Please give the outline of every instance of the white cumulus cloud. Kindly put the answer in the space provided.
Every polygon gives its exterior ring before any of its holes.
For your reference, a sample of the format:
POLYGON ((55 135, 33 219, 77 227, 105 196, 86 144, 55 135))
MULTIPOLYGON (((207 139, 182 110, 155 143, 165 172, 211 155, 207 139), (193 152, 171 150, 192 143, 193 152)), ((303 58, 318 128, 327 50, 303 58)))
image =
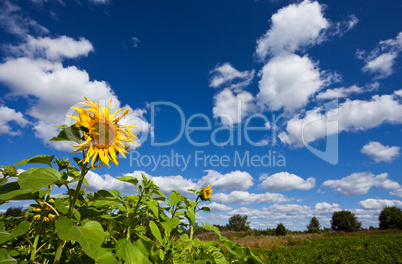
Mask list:
POLYGON ((402 207, 402 201, 396 200, 378 199, 367 199, 363 201, 360 201, 359 204, 365 209, 370 209, 380 210, 384 208, 385 207, 391 207, 393 206, 402 207))
POLYGON ((400 156, 400 147, 396 146, 385 146, 383 145, 379 142, 372 141, 362 147, 361 152, 362 153, 367 155, 371 158, 377 162, 390 162, 394 160, 399 154, 400 156))
POLYGON ((383 78, 387 77, 393 73, 393 67, 399 54, 402 49, 402 32, 399 32, 396 38, 380 41, 376 48, 373 49, 367 56, 365 51, 358 51, 358 58, 365 60, 365 66, 361 69, 365 72, 369 72, 375 74, 377 74, 376 78, 383 78))
POLYGON ((153 180, 156 185, 160 187, 160 191, 165 194, 169 194, 173 190, 181 193, 184 195, 188 195, 193 193, 188 191, 188 189, 199 189, 198 185, 190 179, 187 179, 180 175, 162 176, 153 176, 145 172, 141 171, 133 171, 135 172, 123 174, 126 176, 131 176, 136 177, 140 182, 142 179, 141 173, 143 173, 148 179, 153 180))
POLYGON ((49 33, 48 29, 42 26, 36 21, 28 17, 23 15, 21 11, 23 9, 14 3, 15 1, 4 0, 0 2, 0 26, 7 32, 23 38, 27 35, 30 30, 32 30, 36 33, 41 35, 49 33))
POLYGON ((309 190, 314 187, 316 182, 315 178, 311 177, 305 180, 297 175, 286 172, 279 172, 281 173, 276 173, 270 176, 263 180, 263 181, 260 185, 260 187, 267 191, 272 191, 276 192, 293 190, 294 189, 305 190, 309 190))
MULTIPOLYGON (((261 209, 257 209, 245 207, 238 208, 231 211, 227 214, 233 215, 234 214, 246 215, 250 218, 247 219, 253 220, 258 219, 265 220, 265 222, 277 221, 290 220, 295 219, 296 215, 298 220, 306 220, 312 217, 312 211, 310 207, 305 205, 291 204, 275 204, 268 207, 264 207, 261 209)), ((276 227, 277 223, 276 223, 271 227, 276 227)))
POLYGON ((283 51, 293 52, 303 47, 315 44, 320 43, 322 39, 320 36, 321 31, 329 26, 329 23, 323 14, 321 5, 317 2, 313 2, 306 0, 298 4, 292 4, 281 9, 271 17, 271 27, 257 42, 256 54, 260 59, 264 59, 269 54, 277 54, 283 51))
POLYGON ((315 214, 331 214, 335 211, 337 211, 341 210, 339 204, 333 203, 332 204, 325 202, 320 202, 315 205, 314 210, 315 214))
POLYGON ((211 212, 219 212, 232 210, 232 207, 230 207, 226 205, 214 202, 211 203, 206 206, 209 207, 211 212))
POLYGON ((16 123, 17 125, 21 127, 25 127, 29 122, 24 116, 22 113, 10 108, 3 106, 0 105, 0 135, 2 134, 6 134, 14 136, 22 133, 18 130, 13 129, 11 125, 9 124, 12 122, 16 123))
POLYGON ((324 114, 321 113, 321 109, 317 107, 311 111, 307 111, 303 117, 299 113, 287 122, 286 131, 282 131, 279 135, 281 141, 290 145, 300 146, 304 146, 305 143, 309 143, 323 138, 328 135, 339 133, 344 131, 347 132, 364 131, 379 126, 384 123, 397 124, 402 123, 402 105, 398 97, 398 91, 394 94, 381 96, 377 95, 373 96, 371 100, 367 101, 361 100, 348 100, 324 114))
POLYGON ((214 96, 214 100, 213 115, 215 119, 220 119, 221 124, 227 126, 232 126, 236 124, 241 123, 244 118, 249 115, 256 111, 255 98, 251 93, 244 91, 239 93, 233 92, 230 88, 226 88, 214 96))
POLYGON ((402 198, 402 188, 401 188, 394 190, 389 193, 392 195, 397 196, 401 198, 402 198))
POLYGON ((230 63, 227 62, 221 65, 217 65, 210 73, 211 77, 209 86, 214 88, 223 87, 232 89, 238 92, 242 91, 242 88, 247 86, 251 83, 253 79, 255 74, 255 70, 247 71, 240 71, 234 68, 230 63))
POLYGON ((100 175, 92 171, 89 171, 85 178, 90 186, 84 186, 87 190, 91 192, 95 192, 99 190, 114 190, 112 189, 118 190, 123 193, 129 194, 137 190, 135 186, 131 184, 126 182, 120 181, 108 174, 102 175, 100 175))
POLYGON ((264 203, 279 203, 288 202, 294 199, 288 198, 281 194, 275 193, 263 193, 259 194, 255 193, 251 193, 244 191, 234 191, 228 194, 222 193, 218 193, 212 196, 212 200, 219 203, 226 204, 249 204, 253 202, 264 203))
POLYGON ((387 53, 379 55, 379 56, 374 58, 371 60, 367 61, 366 65, 363 67, 363 71, 371 72, 372 73, 376 73, 380 74, 381 77, 384 78, 392 74, 393 70, 392 68, 395 62, 396 56, 397 58, 397 53, 395 52, 390 52, 392 53, 387 53))
POLYGON ((316 65, 306 56, 301 57, 298 55, 289 53, 272 58, 263 68, 260 73, 262 78, 259 82, 259 92, 256 98, 258 106, 262 109, 277 111, 283 108, 287 112, 291 113, 300 108, 306 105, 310 97, 322 88, 324 84, 324 80, 322 80, 320 72, 316 65))
POLYGON ((350 87, 341 87, 339 88, 329 89, 317 95, 316 98, 320 100, 328 100, 342 98, 348 97, 350 95, 354 94, 358 94, 375 90, 377 90, 379 86, 379 82, 375 82, 370 84, 363 87, 360 87, 356 85, 348 86, 350 87))
POLYGON ((87 56, 90 52, 94 50, 93 46, 91 42, 84 38, 80 38, 78 41, 66 36, 61 36, 57 38, 43 37, 34 38, 34 37, 28 35, 24 43, 17 46, 8 46, 7 49, 8 51, 17 56, 21 56, 33 58, 42 58, 50 60, 60 60, 64 58, 76 58, 80 56, 87 56))
POLYGON ((373 187, 384 189, 392 190, 400 188, 399 183, 388 179, 388 173, 383 173, 378 175, 368 172, 361 172, 359 173, 354 173, 348 176, 338 180, 328 180, 323 183, 323 186, 329 187, 338 193, 341 193, 345 195, 360 195, 365 194, 373 187))
POLYGON ((202 177, 200 181, 198 181, 198 186, 204 186, 209 185, 213 187, 223 191, 246 190, 253 186, 253 178, 248 172, 242 171, 234 171, 224 174, 218 172, 213 170, 206 170, 207 175, 202 177))

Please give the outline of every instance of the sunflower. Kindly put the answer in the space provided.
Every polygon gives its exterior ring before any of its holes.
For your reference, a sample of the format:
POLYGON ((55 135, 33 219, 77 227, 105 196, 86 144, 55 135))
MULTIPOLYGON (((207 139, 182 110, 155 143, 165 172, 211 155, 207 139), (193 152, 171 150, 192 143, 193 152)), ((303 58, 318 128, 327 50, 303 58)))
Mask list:
POLYGON ((209 184, 208 186, 202 189, 202 197, 203 199, 207 199, 211 198, 212 194, 212 190, 213 191, 210 186, 209 184))
MULTIPOLYGON (((42 221, 46 222, 51 221, 49 220, 55 217, 55 215, 50 213, 42 219, 44 220, 42 221)), ((35 215, 34 218, 34 219, 38 220, 41 216, 42 215, 37 214, 39 215, 35 215)))
POLYGON ((77 121, 76 125, 82 132, 84 136, 84 142, 78 145, 71 145, 77 149, 72 152, 85 151, 85 157, 82 161, 88 164, 92 156, 91 167, 94 168, 94 163, 99 160, 101 161, 101 167, 104 163, 108 167, 110 167, 109 160, 118 165, 118 161, 117 154, 121 154, 125 158, 126 158, 125 154, 128 154, 127 149, 131 148, 124 143, 127 142, 134 142, 135 135, 131 128, 138 128, 134 126, 128 126, 117 124, 130 111, 123 108, 110 115, 110 110, 112 99, 110 100, 108 108, 103 107, 96 103, 84 97, 87 102, 80 103, 89 106, 89 108, 73 107, 71 108, 78 111, 78 116, 68 116, 77 121), (116 117, 116 113, 125 110, 119 117, 116 117))
MULTIPOLYGON (((51 207, 47 205, 45 207, 45 203, 43 202, 40 203, 41 207, 36 208, 35 211, 39 213, 41 213, 45 211, 49 211, 53 209, 51 207)), ((50 219, 54 218, 56 215, 49 213, 44 216, 43 221, 47 222, 51 220, 50 219)), ((34 219, 39 220, 41 216, 41 214, 38 214, 34 216, 34 219)), ((54 200, 52 199, 50 199, 49 202, 54 202, 54 200)))

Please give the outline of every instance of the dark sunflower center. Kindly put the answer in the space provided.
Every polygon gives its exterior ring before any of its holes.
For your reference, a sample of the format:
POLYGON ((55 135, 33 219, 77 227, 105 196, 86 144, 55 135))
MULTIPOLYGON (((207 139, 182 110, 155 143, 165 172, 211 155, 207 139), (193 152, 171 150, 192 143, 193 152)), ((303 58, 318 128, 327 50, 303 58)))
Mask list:
POLYGON ((114 130, 108 125, 110 124, 102 123, 98 123, 93 126, 94 127, 94 131, 92 137, 98 147, 108 147, 112 145, 115 137, 114 130))

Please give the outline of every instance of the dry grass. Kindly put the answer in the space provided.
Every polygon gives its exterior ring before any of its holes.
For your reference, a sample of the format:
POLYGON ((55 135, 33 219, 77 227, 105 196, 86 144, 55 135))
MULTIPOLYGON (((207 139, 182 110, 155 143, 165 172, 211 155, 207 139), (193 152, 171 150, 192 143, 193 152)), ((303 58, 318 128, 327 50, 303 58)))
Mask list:
MULTIPOLYGON (((324 238, 323 234, 301 234, 297 235, 275 236, 261 236, 247 235, 243 232, 230 232, 226 231, 221 234, 226 237, 232 241, 241 245, 245 247, 256 248, 269 250, 284 247, 289 247, 302 245, 303 241, 311 239, 324 238)), ((218 241, 218 237, 212 232, 207 232, 197 236, 200 240, 205 241, 218 241)))
MULTIPOLYGON (((288 248, 289 247, 299 246, 306 243, 310 243, 312 239, 319 239, 336 236, 353 236, 357 234, 385 234, 398 232, 399 231, 387 230, 364 230, 366 231, 350 232, 351 233, 329 231, 324 233, 310 233, 292 234, 288 234, 285 236, 267 236, 269 235, 261 236, 248 235, 246 232, 222 231, 221 233, 223 236, 240 245, 246 247, 268 250, 281 248, 284 247, 288 248)), ((207 232, 196 236, 198 238, 203 241, 219 241, 218 237, 215 233, 211 232, 207 232)))

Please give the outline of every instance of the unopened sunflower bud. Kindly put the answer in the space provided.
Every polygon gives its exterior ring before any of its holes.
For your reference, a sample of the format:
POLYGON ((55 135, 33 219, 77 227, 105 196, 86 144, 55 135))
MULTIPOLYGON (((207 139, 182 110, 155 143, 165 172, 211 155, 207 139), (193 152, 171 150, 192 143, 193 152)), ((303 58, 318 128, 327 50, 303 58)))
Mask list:
POLYGON ((4 177, 12 177, 17 176, 18 173, 16 168, 13 166, 7 166, 2 170, 1 171, 4 177))

